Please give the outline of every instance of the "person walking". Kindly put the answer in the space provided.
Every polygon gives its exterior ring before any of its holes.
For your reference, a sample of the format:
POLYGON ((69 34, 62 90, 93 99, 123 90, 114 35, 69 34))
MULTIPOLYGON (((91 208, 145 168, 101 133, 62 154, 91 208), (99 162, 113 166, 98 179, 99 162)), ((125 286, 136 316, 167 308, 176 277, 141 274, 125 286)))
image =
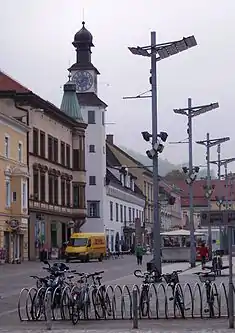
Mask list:
POLYGON ((200 249, 199 249, 201 260, 202 269, 204 270, 205 268, 206 260, 208 256, 208 248, 206 247, 204 241, 201 245, 200 249))
POLYGON ((137 265, 142 265, 143 253, 143 248, 139 242, 136 247, 136 251, 137 265))

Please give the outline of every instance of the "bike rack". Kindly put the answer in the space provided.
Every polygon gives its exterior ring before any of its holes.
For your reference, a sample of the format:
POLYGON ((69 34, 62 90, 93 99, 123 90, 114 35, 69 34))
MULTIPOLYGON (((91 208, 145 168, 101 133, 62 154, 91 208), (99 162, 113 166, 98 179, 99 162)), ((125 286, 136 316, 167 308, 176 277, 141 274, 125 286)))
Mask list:
MULTIPOLYGON (((104 297, 109 297, 111 314, 105 313, 103 320, 129 320, 133 318, 133 289, 137 290, 138 313, 139 319, 157 319, 182 318, 182 314, 178 311, 176 301, 176 293, 172 294, 171 284, 162 283, 149 285, 149 301, 148 310, 145 317, 141 312, 140 302, 143 285, 135 285, 130 286, 117 284, 113 286, 111 285, 106 286, 104 293, 104 297)), ((72 294, 76 287, 71 288, 67 285, 63 290, 47 288, 42 287, 38 289, 36 287, 28 288, 23 288, 20 293, 18 301, 18 315, 21 322, 28 321, 43 321, 47 320, 45 308, 45 304, 48 293, 51 292, 52 316, 52 321, 63 321, 70 320, 70 302, 72 294), (43 304, 37 309, 33 302, 38 298, 43 297, 43 304), (55 308, 55 297, 57 297, 57 292, 60 292, 61 298, 58 308, 55 308), (63 295, 67 295, 65 300, 63 305, 63 295), (41 292, 43 296, 39 296, 41 292)), ((178 290, 182 298, 182 303, 184 307, 184 318, 207 318, 211 315, 205 312, 206 302, 206 285, 198 282, 194 284, 187 283, 183 284, 179 283, 175 286, 175 291, 178 290)), ((214 318, 218 318, 228 316, 228 286, 222 282, 218 285, 213 282, 211 286, 211 293, 213 293, 215 301, 214 308, 214 318)), ((92 301, 91 302, 87 319, 85 314, 81 316, 81 320, 99 320, 102 318, 97 318, 95 309, 92 301)), ((94 288, 90 286, 89 291, 90 300, 92 300, 92 294, 94 288)), ((95 290, 100 294, 102 286, 95 290)))

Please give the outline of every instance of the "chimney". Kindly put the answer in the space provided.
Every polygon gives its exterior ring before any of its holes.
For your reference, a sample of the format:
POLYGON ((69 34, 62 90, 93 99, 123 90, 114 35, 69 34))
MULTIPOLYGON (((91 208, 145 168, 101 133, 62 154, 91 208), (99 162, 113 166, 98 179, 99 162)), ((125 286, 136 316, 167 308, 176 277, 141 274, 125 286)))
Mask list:
POLYGON ((106 136, 106 140, 109 144, 113 144, 114 135, 112 134, 107 134, 106 136))

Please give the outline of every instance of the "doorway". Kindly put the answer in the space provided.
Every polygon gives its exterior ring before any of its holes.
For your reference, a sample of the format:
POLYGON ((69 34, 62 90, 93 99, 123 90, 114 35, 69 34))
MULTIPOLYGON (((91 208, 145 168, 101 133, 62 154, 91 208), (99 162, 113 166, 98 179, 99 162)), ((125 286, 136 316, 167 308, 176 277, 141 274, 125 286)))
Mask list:
POLYGON ((9 264, 10 256, 10 233, 6 231, 4 231, 4 248, 6 251, 6 262, 8 262, 9 264))

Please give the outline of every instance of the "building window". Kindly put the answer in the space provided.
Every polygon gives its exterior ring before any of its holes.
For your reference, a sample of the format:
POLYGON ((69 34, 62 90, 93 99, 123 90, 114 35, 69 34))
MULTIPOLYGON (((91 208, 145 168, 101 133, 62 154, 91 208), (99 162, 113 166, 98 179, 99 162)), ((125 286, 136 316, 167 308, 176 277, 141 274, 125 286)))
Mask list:
POLYGON ((48 200, 50 204, 53 204, 54 202, 54 196, 53 194, 54 190, 53 192, 54 188, 53 189, 54 185, 54 177, 51 175, 49 175, 49 185, 48 189, 49 193, 49 197, 48 200))
MULTIPOLYGON (((147 191, 146 189, 147 185, 146 187, 146 181, 144 181, 144 191, 143 191, 145 196, 147 196, 147 192, 146 194, 147 191)), ((148 199, 148 198, 147 197, 147 199, 148 199)))
POLYGON ((23 152, 23 145, 20 141, 18 144, 18 161, 21 162, 22 162, 23 152))
POLYGON ((116 220, 118 223, 119 219, 119 206, 117 202, 116 204, 116 220))
POLYGON ((88 208, 88 217, 99 218, 100 216, 100 202, 98 201, 89 201, 87 202, 88 208))
POLYGON ((17 201, 17 194, 18 193, 14 192, 12 194, 12 201, 15 202, 17 201))
POLYGON ((54 177, 54 204, 57 205, 58 205, 58 177, 54 177))
POLYGON ((8 209, 11 205, 11 188, 10 179, 8 176, 5 181, 6 193, 5 191, 6 195, 6 206, 8 209))
POLYGON ((41 131, 40 132, 40 156, 44 158, 45 158, 45 132, 41 131))
POLYGON ((101 117, 102 115, 102 125, 105 125, 105 112, 102 112, 101 117))
POLYGON ((61 143, 61 152, 60 163, 63 165, 65 165, 65 144, 62 140, 61 143))
POLYGON ((8 159, 9 155, 9 143, 10 139, 9 141, 9 135, 8 137, 6 134, 4 143, 5 145, 5 157, 7 157, 8 159))
POLYGON ((110 220, 113 221, 113 203, 114 202, 110 201, 110 220))
POLYGON ((48 160, 50 161, 54 161, 53 150, 53 137, 49 135, 48 136, 48 160))
POLYGON ((70 167, 70 161, 71 157, 70 154, 71 156, 70 151, 70 145, 66 145, 66 165, 69 169, 70 167))
POLYGON ((70 182, 67 182, 66 185, 66 190, 67 202, 67 206, 70 207, 71 201, 71 186, 70 182))
POLYGON ((33 192, 34 200, 38 200, 39 198, 39 174, 37 170, 33 170, 33 192))
POLYGON ((36 155, 38 155, 38 142, 39 144, 38 139, 38 130, 37 128, 33 128, 33 153, 36 155))
POLYGON ((131 212, 131 208, 129 206, 129 222, 133 221, 132 220, 131 212))
POLYGON ((96 185, 96 176, 89 176, 89 185, 96 185))
POLYGON ((95 145, 89 145, 89 152, 91 153, 95 153, 95 145))
POLYGON ((42 173, 41 171, 40 176, 40 200, 41 202, 45 202, 45 185, 46 187, 45 178, 45 173, 42 173))
POLYGON ((22 184, 22 209, 26 209, 28 208, 27 201, 27 184, 28 183, 24 182, 22 184))
POLYGON ((124 222, 126 222, 127 221, 126 216, 126 206, 124 206, 124 222))
POLYGON ((123 205, 120 205, 120 221, 123 222, 123 205))
POLYGON ((95 111, 88 111, 88 124, 95 124, 95 111))
POLYGON ((65 206, 65 181, 63 178, 61 181, 61 205, 64 206, 65 206))
POLYGON ((135 222, 135 209, 133 207, 132 212, 133 218, 133 222, 135 222))
POLYGON ((54 138, 53 143, 53 154, 54 152, 53 161, 56 163, 58 163, 58 139, 56 138, 54 138))
POLYGON ((80 164, 79 159, 80 161, 79 154, 80 156, 79 152, 79 149, 73 149, 73 170, 76 171, 80 171, 80 164))
POLYGON ((73 207, 76 208, 80 208, 79 203, 79 185, 77 184, 73 184, 73 207))

